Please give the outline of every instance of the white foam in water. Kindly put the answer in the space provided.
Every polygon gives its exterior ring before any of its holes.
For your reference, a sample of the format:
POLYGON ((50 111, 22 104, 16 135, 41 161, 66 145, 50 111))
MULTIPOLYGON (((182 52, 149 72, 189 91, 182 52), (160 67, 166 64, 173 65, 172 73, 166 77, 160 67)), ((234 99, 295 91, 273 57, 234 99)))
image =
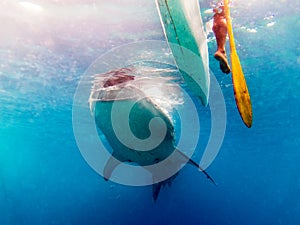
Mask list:
POLYGON ((40 6, 40 5, 25 1, 19 2, 19 4, 24 8, 33 12, 42 12, 44 10, 42 6, 40 6))

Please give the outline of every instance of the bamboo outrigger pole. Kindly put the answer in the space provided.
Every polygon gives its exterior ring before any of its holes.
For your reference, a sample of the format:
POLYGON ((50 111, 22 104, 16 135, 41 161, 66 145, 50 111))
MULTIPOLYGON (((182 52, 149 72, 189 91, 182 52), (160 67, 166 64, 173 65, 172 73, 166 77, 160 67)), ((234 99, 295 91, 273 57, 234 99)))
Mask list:
POLYGON ((238 55, 236 51, 235 43, 232 26, 230 15, 230 10, 228 4, 228 0, 224 0, 224 7, 226 20, 230 44, 230 57, 231 61, 232 79, 236 104, 239 111, 241 117, 246 126, 249 128, 252 126, 252 108, 251 101, 246 82, 238 55))

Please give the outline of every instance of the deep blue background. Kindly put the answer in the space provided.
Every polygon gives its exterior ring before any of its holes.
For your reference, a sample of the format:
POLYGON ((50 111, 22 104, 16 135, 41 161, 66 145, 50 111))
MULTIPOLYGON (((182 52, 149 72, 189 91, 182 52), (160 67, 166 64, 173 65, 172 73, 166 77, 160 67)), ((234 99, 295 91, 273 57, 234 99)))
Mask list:
MULTIPOLYGON (((299 106, 300 92, 300 5, 299 1, 268 1, 262 0, 234 1, 232 13, 238 53, 242 62, 253 104, 254 123, 252 129, 247 129, 240 120, 234 101, 230 75, 221 74, 217 63, 212 56, 215 49, 215 41, 209 42, 210 66, 222 88, 227 108, 227 128, 223 145, 219 154, 208 170, 218 182, 218 187, 213 186, 203 175, 187 165, 175 180, 171 188, 164 188, 155 204, 151 198, 151 187, 128 187, 105 181, 87 165, 77 148, 72 129, 72 102, 77 85, 83 73, 94 60, 108 50, 121 44, 142 40, 164 40, 154 1, 143 0, 89 1, 33 1, 41 6, 43 10, 27 8, 14 1, 0 3, 1 36, 0 45, 0 224, 103 224, 107 225, 146 224, 200 224, 215 225, 235 224, 239 225, 300 224, 300 154, 299 150, 300 142, 299 106), (275 22, 274 26, 266 26, 271 22, 275 22)), ((201 4, 203 11, 210 5, 204 0, 201 4)), ((209 115, 206 109, 201 109, 204 117, 209 115)), ((200 160, 200 155, 196 153, 195 160, 200 160)), ((205 22, 210 17, 203 14, 205 22)))

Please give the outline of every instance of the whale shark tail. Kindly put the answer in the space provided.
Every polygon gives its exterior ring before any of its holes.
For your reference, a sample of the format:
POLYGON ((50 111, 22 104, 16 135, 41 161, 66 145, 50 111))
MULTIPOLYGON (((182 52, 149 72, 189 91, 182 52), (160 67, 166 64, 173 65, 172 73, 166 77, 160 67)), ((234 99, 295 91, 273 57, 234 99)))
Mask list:
POLYGON ((163 185, 162 182, 158 182, 160 183, 153 184, 152 187, 152 196, 154 201, 158 200, 157 199, 162 186, 163 185))

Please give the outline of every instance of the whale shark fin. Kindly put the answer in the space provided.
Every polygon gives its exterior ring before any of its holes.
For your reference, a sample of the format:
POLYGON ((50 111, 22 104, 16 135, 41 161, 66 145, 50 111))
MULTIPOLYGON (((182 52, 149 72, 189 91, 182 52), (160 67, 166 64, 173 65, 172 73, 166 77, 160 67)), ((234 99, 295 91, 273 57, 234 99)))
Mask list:
POLYGON ((113 156, 115 155, 111 155, 106 164, 104 168, 103 174, 104 176, 104 178, 107 182, 111 176, 114 170, 118 165, 122 163, 122 162, 118 160, 113 156))
POLYGON ((216 182, 214 180, 200 165, 186 155, 184 153, 177 149, 177 151, 175 151, 181 155, 181 156, 187 160, 188 160, 188 163, 195 166, 196 167, 202 172, 204 173, 209 180, 211 180, 212 183, 217 186, 216 182))
POLYGON ((189 162, 190 164, 195 166, 202 172, 206 175, 207 179, 211 180, 212 183, 216 186, 217 186, 216 182, 214 180, 201 166, 191 159, 189 159, 189 162))

